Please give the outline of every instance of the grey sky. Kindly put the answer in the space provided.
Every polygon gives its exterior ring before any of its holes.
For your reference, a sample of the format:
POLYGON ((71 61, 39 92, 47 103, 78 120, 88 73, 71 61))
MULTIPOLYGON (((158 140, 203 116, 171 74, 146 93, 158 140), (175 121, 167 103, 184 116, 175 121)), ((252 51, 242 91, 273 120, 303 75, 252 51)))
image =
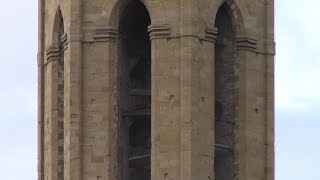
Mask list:
POLYGON ((320 56, 319 52, 320 44, 320 32, 319 34, 320 25, 319 21, 320 17, 320 13, 319 9, 320 1, 316 0, 276 0, 276 37, 277 45, 276 68, 276 180, 319 180, 320 143, 319 139, 320 135, 320 85, 319 81, 320 75, 320 56))
MULTIPOLYGON (((276 180, 319 180, 320 158, 320 117, 319 113, 320 105, 320 85, 318 78, 320 78, 320 57, 319 53, 320 43, 319 22, 320 16, 318 8, 320 4, 320 0, 276 0, 276 36, 277 46, 276 71, 276 180)), ((0 180, 35 180, 37 175, 37 125, 36 121, 37 101, 37 67, 36 63, 37 43, 37 0, 32 0, 0 0, 0 37, 1 41, 0 48, 1 53, 0 64, 0 81, 2 85, 0 91, 0 98, 1 102, 0 109, 0 180)))
POLYGON ((36 89, 37 85, 36 68, 37 24, 37 4, 36 0, 26 1, 9 0, 11 1, 0 0, 0 25, 1 29, 0 37, 1 41, 0 48, 1 53, 0 64, 0 81, 2 85, 0 91, 0 98, 1 102, 0 109, 0 142, 1 146, 0 153, 0 179, 17 180, 27 180, 36 179, 36 125, 36 89))

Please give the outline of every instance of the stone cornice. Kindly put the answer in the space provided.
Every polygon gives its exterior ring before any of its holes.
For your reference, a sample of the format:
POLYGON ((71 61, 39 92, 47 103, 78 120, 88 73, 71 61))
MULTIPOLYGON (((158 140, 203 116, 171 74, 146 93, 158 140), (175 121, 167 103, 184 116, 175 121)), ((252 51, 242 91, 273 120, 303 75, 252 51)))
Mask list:
POLYGON ((153 24, 148 27, 148 31, 150 36, 150 40, 157 39, 166 39, 170 38, 171 31, 171 27, 169 25, 165 24, 153 24))
POLYGON ((257 52, 257 40, 252 38, 250 38, 246 36, 240 36, 238 37, 237 38, 237 49, 240 50, 246 50, 250 51, 257 52))
POLYGON ((95 31, 95 33, 93 37, 94 42, 102 42, 115 41, 118 37, 118 33, 117 28, 113 27, 105 27, 101 28, 97 28, 95 31))
POLYGON ((52 61, 55 61, 60 59, 60 50, 59 46, 53 45, 49 47, 46 51, 46 62, 43 64, 45 65, 52 61))

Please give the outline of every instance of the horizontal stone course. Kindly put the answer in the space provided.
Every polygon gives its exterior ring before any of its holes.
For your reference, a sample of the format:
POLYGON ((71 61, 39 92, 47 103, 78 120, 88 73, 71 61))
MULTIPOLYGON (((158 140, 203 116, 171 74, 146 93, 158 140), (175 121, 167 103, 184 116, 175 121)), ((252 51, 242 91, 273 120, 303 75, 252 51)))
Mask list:
MULTIPOLYGON (((150 61, 151 72, 150 77, 151 81, 150 88, 135 92, 130 91, 128 63, 128 53, 130 37, 122 32, 138 24, 131 24, 124 28, 122 19, 132 4, 137 3, 132 0, 48 0, 42 7, 44 21, 42 43, 44 47, 42 68, 43 89, 43 105, 39 111, 43 111, 43 135, 39 141, 43 142, 39 152, 43 155, 40 170, 43 174, 38 180, 53 180, 60 179, 62 170, 64 180, 130 180, 130 174, 138 173, 130 168, 125 155, 128 150, 130 120, 126 121, 133 107, 150 100, 149 111, 142 116, 151 116, 151 153, 150 164, 152 180, 220 180, 222 176, 216 176, 228 172, 215 172, 215 157, 219 156, 214 145, 228 140, 228 148, 232 146, 233 159, 229 168, 233 176, 223 180, 254 180, 259 179, 274 180, 274 62, 275 46, 273 34, 273 3, 257 3, 253 0, 147 0, 139 2, 146 8, 150 16, 150 23, 145 30, 149 34, 151 54, 143 53, 150 61), (223 105, 222 119, 230 121, 232 125, 216 125, 217 112, 216 108, 218 100, 223 105), (227 13, 232 26, 218 25, 218 12, 222 9, 227 13), (230 130, 232 137, 219 139, 214 134, 230 130), (57 123, 63 113, 63 127, 57 123), (232 33, 221 35, 229 27, 232 33), (57 161, 58 157, 64 161, 63 166, 57 161), (63 65, 63 71, 58 67, 63 65)), ((135 13, 142 13, 137 10, 131 10, 135 13)), ((137 44, 135 49, 142 48, 137 44)))

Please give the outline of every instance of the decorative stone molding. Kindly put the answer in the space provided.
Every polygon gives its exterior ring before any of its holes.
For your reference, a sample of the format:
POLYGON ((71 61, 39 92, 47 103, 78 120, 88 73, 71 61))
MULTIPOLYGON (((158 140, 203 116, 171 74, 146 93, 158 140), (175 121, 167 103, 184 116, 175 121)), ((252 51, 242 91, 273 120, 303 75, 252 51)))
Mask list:
POLYGON ((64 51, 65 50, 68 48, 69 42, 67 34, 66 33, 64 34, 60 37, 60 41, 64 51))
POLYGON ((148 27, 148 31, 150 34, 149 33, 150 39, 150 40, 157 39, 168 39, 170 36, 171 30, 170 32, 171 28, 169 25, 165 24, 153 24, 148 27))
POLYGON ((105 27, 101 28, 97 28, 95 31, 94 37, 93 38, 94 42, 104 42, 115 41, 118 37, 118 33, 117 28, 113 27, 105 27))
POLYGON ((217 39, 217 37, 218 31, 216 27, 206 27, 205 32, 204 39, 202 40, 204 40, 215 43, 217 39))
POLYGON ((52 61, 55 61, 60 59, 60 51, 59 46, 55 45, 53 45, 49 47, 46 51, 47 59, 46 57, 46 62, 43 64, 45 65, 52 61))
POLYGON ((257 52, 257 40, 252 38, 250 38, 246 36, 239 36, 237 39, 237 49, 240 50, 246 50, 250 51, 257 52))

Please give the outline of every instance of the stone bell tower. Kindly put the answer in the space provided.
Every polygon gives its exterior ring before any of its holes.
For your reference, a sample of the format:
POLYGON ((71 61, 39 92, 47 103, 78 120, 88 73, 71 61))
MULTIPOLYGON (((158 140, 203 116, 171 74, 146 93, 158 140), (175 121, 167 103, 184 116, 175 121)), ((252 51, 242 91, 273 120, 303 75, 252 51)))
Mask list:
POLYGON ((39 0, 39 52, 38 56, 39 78, 39 180, 274 180, 274 20, 274 0, 39 0))

